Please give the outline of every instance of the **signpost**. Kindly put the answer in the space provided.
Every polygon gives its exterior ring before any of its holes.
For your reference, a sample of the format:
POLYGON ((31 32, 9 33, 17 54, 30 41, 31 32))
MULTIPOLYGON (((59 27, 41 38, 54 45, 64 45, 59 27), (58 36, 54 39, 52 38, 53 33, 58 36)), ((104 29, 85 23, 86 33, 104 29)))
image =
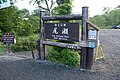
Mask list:
POLYGON ((3 33, 2 40, 3 44, 14 44, 14 33, 3 33))
POLYGON ((15 38, 14 33, 3 33, 2 37, 2 41, 4 45, 4 46, 8 44, 8 51, 7 52, 11 53, 11 44, 14 44, 14 40, 15 38))
POLYGON ((68 15, 46 16, 44 14, 41 10, 40 13, 40 34, 39 49, 39 59, 44 60, 45 60, 45 45, 61 47, 73 49, 81 50, 80 57, 80 68, 83 69, 92 69, 93 61, 93 52, 95 47, 98 42, 99 36, 99 29, 96 28, 92 23, 88 22, 88 7, 82 7, 82 16, 81 14, 75 15, 68 15), (62 22, 64 21, 68 20, 66 21, 73 20, 81 20, 82 24, 82 25, 80 28, 80 21, 79 23, 73 22, 75 23, 66 22, 62 22), (59 42, 55 42, 52 40, 69 41, 76 42, 74 43, 67 43, 59 42), (81 29, 81 33, 80 34, 80 29, 81 29), (55 22, 53 21, 58 20, 55 22), (53 22, 53 23, 51 22, 52 20, 53 22), (56 23, 57 22, 59 23, 56 23))
POLYGON ((10 6, 10 0, 0 0, 0 9, 5 8, 10 6))

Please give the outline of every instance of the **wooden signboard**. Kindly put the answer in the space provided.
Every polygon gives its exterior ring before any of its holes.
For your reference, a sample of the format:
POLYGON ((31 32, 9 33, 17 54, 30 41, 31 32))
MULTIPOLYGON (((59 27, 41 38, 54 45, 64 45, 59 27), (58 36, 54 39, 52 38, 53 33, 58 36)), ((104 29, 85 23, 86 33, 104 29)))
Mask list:
POLYGON ((96 42, 98 38, 97 37, 98 34, 97 33, 95 30, 91 30, 91 27, 89 30, 88 17, 88 7, 84 6, 86 7, 82 7, 82 14, 74 15, 60 15, 56 16, 58 15, 52 16, 45 16, 43 11, 40 11, 40 33, 39 50, 39 55, 38 53, 39 59, 43 60, 47 59, 44 57, 46 56, 45 51, 45 45, 61 47, 66 48, 73 49, 77 50, 75 49, 81 50, 80 57, 80 68, 83 69, 92 69, 93 61, 93 52, 96 44, 95 40, 96 42), (45 21, 49 21, 50 22, 55 20, 61 20, 59 21, 68 20, 66 21, 73 20, 81 20, 82 24, 81 33, 80 35, 80 30, 79 23, 71 23, 67 22, 55 23, 45 23, 45 21), (52 41, 53 39, 56 40, 62 40, 75 42, 79 42, 80 43, 69 44, 71 43, 56 42, 52 41), (49 39, 51 40, 46 40, 49 39))
POLYGON ((79 23, 45 23, 45 38, 47 39, 62 40, 68 41, 79 42, 79 23))
POLYGON ((3 45, 4 44, 14 44, 14 33, 3 33, 2 38, 3 45))

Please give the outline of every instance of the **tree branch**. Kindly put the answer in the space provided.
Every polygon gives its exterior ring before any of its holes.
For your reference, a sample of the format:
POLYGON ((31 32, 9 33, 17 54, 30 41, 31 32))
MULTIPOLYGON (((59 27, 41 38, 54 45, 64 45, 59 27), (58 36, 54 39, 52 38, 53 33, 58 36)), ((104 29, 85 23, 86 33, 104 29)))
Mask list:
POLYGON ((56 1, 54 3, 53 0, 51 0, 51 4, 50 8, 51 10, 56 1))
POLYGON ((51 11, 49 5, 48 6, 48 2, 49 1, 45 0, 45 4, 46 3, 49 14, 50 15, 51 15, 51 11))
POLYGON ((50 10, 47 0, 45 0, 45 2, 49 11, 49 8, 50 10))
POLYGON ((39 5, 39 8, 42 8, 44 10, 48 10, 48 9, 43 7, 39 5))

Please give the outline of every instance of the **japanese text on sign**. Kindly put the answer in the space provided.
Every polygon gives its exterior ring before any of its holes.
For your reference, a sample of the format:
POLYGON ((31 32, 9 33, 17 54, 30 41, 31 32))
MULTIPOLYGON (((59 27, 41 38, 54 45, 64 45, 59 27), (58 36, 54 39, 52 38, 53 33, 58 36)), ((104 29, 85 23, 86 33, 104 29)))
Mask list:
POLYGON ((45 26, 45 38, 50 39, 60 40, 73 41, 79 41, 79 23, 46 23, 45 26))

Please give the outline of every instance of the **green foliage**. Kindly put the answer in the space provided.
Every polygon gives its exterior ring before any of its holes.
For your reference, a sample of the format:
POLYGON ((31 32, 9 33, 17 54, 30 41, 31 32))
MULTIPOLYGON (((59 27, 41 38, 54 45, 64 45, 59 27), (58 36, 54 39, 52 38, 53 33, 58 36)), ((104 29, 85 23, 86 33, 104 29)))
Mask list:
POLYGON ((47 16, 48 15, 52 15, 52 10, 56 2, 56 0, 30 0, 30 4, 31 3, 37 4, 39 9, 44 9, 42 10, 46 11, 47 16), (43 4, 44 4, 44 6, 40 5, 43 4))
POLYGON ((0 52, 4 52, 5 51, 5 47, 4 49, 2 42, 0 42, 0 52))
POLYGON ((31 14, 28 18, 29 22, 28 20, 29 26, 31 26, 31 27, 33 31, 33 33, 39 34, 40 27, 39 22, 40 18, 39 20, 39 15, 34 16, 34 13, 32 16, 31 14))
POLYGON ((62 4, 60 4, 56 7, 54 7, 53 12, 53 14, 58 15, 67 15, 72 13, 72 0, 64 0, 64 3, 62 4))
POLYGON ((112 10, 109 9, 111 8, 104 8, 105 10, 104 9, 104 14, 95 16, 92 18, 90 18, 91 23, 92 22, 100 28, 103 29, 111 29, 113 25, 114 26, 119 25, 120 23, 120 8, 118 7, 112 10))
POLYGON ((38 37, 39 39, 38 35, 34 35, 34 34, 38 34, 39 32, 39 15, 35 15, 34 12, 31 16, 28 10, 26 9, 19 10, 16 6, 11 6, 7 8, 5 8, 0 10, 0 37, 2 37, 3 32, 14 32, 15 34, 15 35, 17 42, 18 43, 14 44, 13 43, 12 50, 17 51, 26 50, 30 50, 29 46, 31 45, 34 48, 36 48, 38 37))
POLYGON ((71 13, 72 11, 71 4, 66 3, 59 6, 60 7, 55 7, 54 10, 54 14, 59 15, 66 15, 71 13))
POLYGON ((34 33, 39 33, 39 15, 35 16, 33 15, 35 14, 30 15, 29 11, 26 9, 19 10, 17 7, 13 6, 6 8, 0 10, 0 31, 1 33, 6 32, 14 32, 16 35, 21 36, 28 36, 33 34, 34 33))
POLYGON ((93 22, 95 25, 100 26, 105 26, 105 23, 106 21, 104 16, 96 15, 98 16, 94 16, 94 18, 90 19, 92 23, 93 22))
POLYGON ((60 64, 64 64, 68 65, 72 67, 78 67, 79 65, 80 60, 80 56, 77 51, 76 51, 69 49, 56 48, 57 50, 53 49, 50 51, 49 52, 47 56, 47 59, 50 61, 60 64), (58 49, 59 49, 60 50, 58 50, 58 49), (61 52, 58 52, 59 51, 61 52))
POLYGON ((23 10, 20 10, 21 16, 24 16, 22 17, 26 18, 30 15, 29 10, 25 9, 21 9, 23 10))
POLYGON ((29 20, 25 20, 20 23, 22 23, 20 28, 19 29, 16 33, 18 34, 16 35, 23 36, 28 36, 32 34, 34 30, 33 29, 31 25, 28 21, 29 20))
POLYGON ((0 10, 0 30, 3 32, 7 32, 14 31, 14 27, 16 26, 18 19, 19 21, 18 15, 20 14, 17 14, 18 10, 18 8, 13 6, 6 8, 0 10))
POLYGON ((30 46, 31 47, 34 49, 36 49, 37 43, 37 41, 39 37, 40 36, 35 34, 27 37, 18 37, 16 41, 16 45, 15 43, 12 47, 12 50, 17 51, 21 51, 30 50, 30 46))
POLYGON ((34 16, 34 13, 33 15, 29 15, 29 12, 28 14, 27 10, 24 9, 20 11, 21 16, 21 20, 22 21, 18 22, 16 30, 17 35, 22 36, 28 36, 33 34, 34 33, 39 33, 39 14, 38 16, 34 16))
MULTIPOLYGON (((74 50, 70 49, 66 49, 58 47, 53 47, 48 53, 47 58, 48 60, 56 63, 59 63, 68 65, 72 67, 77 67, 79 64, 80 60, 80 56, 78 52, 74 50)), ((62 4, 58 4, 58 6, 53 9, 54 16, 55 15, 67 15, 71 14, 72 10, 72 0, 64 0, 62 4)), ((67 43, 71 43, 73 42, 63 41, 62 42, 67 43)), ((62 41, 57 41, 60 42, 62 41)))
POLYGON ((56 46, 52 48, 54 50, 58 52, 60 52, 65 48, 60 47, 56 47, 56 46))

